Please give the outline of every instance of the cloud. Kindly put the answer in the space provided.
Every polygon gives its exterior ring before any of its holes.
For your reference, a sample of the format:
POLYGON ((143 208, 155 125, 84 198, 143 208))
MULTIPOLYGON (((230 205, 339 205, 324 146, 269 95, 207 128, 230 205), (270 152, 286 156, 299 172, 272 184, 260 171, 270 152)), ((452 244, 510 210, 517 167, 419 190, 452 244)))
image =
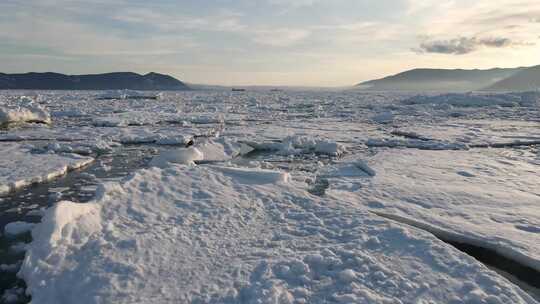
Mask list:
POLYGON ((254 32, 254 36, 252 38, 253 41, 260 44, 265 45, 276 47, 283 47, 290 46, 306 38, 310 35, 310 31, 299 29, 279 29, 277 30, 259 30, 254 32))
POLYGON ((487 38, 469 37, 462 37, 446 40, 427 40, 421 43, 418 49, 413 50, 419 53, 431 53, 446 54, 461 55, 468 54, 483 48, 503 48, 515 45, 525 45, 527 43, 515 42, 508 38, 504 37, 491 37, 487 38))

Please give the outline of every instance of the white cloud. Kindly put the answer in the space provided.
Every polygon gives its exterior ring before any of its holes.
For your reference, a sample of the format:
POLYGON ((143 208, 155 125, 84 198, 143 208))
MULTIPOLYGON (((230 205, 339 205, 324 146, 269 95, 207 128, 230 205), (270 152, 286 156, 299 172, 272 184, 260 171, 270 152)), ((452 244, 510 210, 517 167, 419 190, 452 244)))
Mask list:
POLYGON ((310 32, 306 30, 282 29, 275 30, 260 30, 254 31, 252 39, 257 43, 270 46, 279 47, 285 47, 293 45, 306 38, 310 35, 310 32))

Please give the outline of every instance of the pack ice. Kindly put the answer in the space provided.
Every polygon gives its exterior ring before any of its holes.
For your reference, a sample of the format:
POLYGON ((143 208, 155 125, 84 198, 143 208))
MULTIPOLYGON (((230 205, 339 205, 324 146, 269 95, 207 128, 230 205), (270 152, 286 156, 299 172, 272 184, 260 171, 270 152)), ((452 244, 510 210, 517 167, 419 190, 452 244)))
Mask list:
MULTIPOLYGON (((0 94, 0 106, 9 123, 0 127, 0 192, 11 191, 34 182, 42 182, 93 160, 114 157, 119 149, 145 147, 160 154, 124 181, 100 185, 96 198, 87 205, 64 200, 46 211, 41 223, 35 226, 15 220, 3 229, 11 239, 32 229, 32 237, 19 273, 26 283, 33 303, 500 303, 537 303, 527 293, 484 265, 437 238, 462 242, 486 248, 539 271, 540 233, 538 177, 540 131, 538 119, 539 93, 401 94, 385 92, 247 92, 241 93, 188 91, 145 95, 127 92, 42 92, 29 99, 23 91, 0 94), (50 114, 51 125, 24 123, 36 121, 37 107, 50 114)), ((16 299, 23 289, 7 289, 2 299, 16 299)))

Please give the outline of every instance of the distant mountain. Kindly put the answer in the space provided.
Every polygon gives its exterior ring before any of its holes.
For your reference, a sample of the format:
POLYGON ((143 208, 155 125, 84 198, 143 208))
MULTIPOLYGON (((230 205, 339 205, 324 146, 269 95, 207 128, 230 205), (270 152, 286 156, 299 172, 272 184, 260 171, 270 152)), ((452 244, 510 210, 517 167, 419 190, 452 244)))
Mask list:
POLYGON ((527 68, 514 68, 504 69, 498 68, 486 70, 470 70, 456 69, 452 70, 446 69, 414 69, 391 76, 358 84, 357 87, 368 90, 385 91, 454 91, 458 92, 480 90, 490 86, 504 79, 506 79, 526 69, 527 68))
POLYGON ((170 76, 156 73, 150 73, 143 75, 130 72, 121 72, 101 74, 81 75, 67 75, 56 73, 47 72, 47 73, 0 74, 0 89, 59 90, 115 90, 119 89, 142 90, 187 90, 190 88, 182 82, 170 76))
POLYGON ((540 65, 525 69, 509 77, 497 82, 494 84, 486 88, 485 90, 492 91, 523 91, 540 90, 540 65))

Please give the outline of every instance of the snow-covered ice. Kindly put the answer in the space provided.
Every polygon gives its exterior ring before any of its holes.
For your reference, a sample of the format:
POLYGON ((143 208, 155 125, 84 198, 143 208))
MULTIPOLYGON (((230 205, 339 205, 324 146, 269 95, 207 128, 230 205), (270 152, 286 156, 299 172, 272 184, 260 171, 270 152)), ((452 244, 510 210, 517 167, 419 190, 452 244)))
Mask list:
POLYGON ((188 165, 194 165, 196 161, 203 160, 204 156, 202 152, 198 149, 194 147, 188 147, 190 148, 185 148, 163 152, 163 153, 155 157, 150 164, 151 166, 160 167, 167 167, 171 163, 183 164, 188 165))
MULTIPOLYGON (((23 109, 41 109, 50 120, 48 124, 16 123, 0 127, 0 192, 6 193, 32 183, 42 182, 95 160, 100 171, 116 171, 110 160, 115 154, 124 161, 133 157, 118 151, 134 151, 138 158, 139 172, 122 163, 131 174, 128 179, 98 186, 98 196, 88 204, 63 201, 46 210, 38 209, 70 197, 69 191, 54 187, 43 192, 44 203, 30 210, 16 206, 6 207, 6 214, 21 214, 21 218, 9 219, 4 222, 25 221, 24 214, 44 218, 34 229, 19 276, 25 279, 33 303, 372 303, 535 303, 524 291, 484 265, 433 236, 483 247, 539 270, 540 252, 540 198, 538 177, 540 133, 538 92, 493 94, 371 93, 350 91, 288 92, 249 91, 238 94, 223 91, 145 92, 144 96, 135 92, 41 92, 4 91, 0 96, 1 113, 23 109)), ((98 185, 112 179, 81 173, 93 183, 76 187, 90 199, 98 185)), ((3 294, 15 302, 20 296, 20 287, 9 288, 3 294)), ((3 264, 12 271, 19 268, 16 261, 3 264)), ((9 205, 14 192, 2 199, 2 204, 9 205)))
POLYGON ((540 270, 540 225, 540 178, 536 156, 526 151, 499 150, 443 151, 426 151, 401 149, 383 151, 370 159, 371 168, 375 171, 376 176, 355 180, 361 185, 360 190, 353 192, 340 190, 340 184, 354 181, 344 176, 330 185, 327 191, 328 196, 361 203, 378 214, 423 228, 447 239, 472 244, 491 249, 507 257, 534 268, 540 270))
POLYGON ((49 112, 41 106, 37 104, 35 104, 33 100, 27 97, 22 96, 17 104, 17 105, 8 106, 0 104, 0 126, 5 124, 16 123, 29 122, 51 124, 51 118, 49 112))
POLYGON ((162 169, 154 168, 140 171, 122 184, 105 184, 96 201, 85 204, 61 202, 48 211, 43 220, 33 231, 33 239, 20 272, 35 303, 167 303, 176 302, 199 303, 325 303, 329 301, 345 303, 436 303, 458 301, 482 303, 535 303, 531 297, 473 259, 442 243, 428 233, 396 224, 371 214, 363 209, 331 199, 323 199, 308 195, 301 183, 280 181, 271 183, 249 182, 269 178, 267 172, 257 170, 177 165, 162 169))
POLYGON ((31 184, 44 182, 65 174, 67 171, 85 166, 95 160, 90 157, 86 157, 74 154, 34 153, 30 147, 26 145, 17 143, 1 143, 0 148, 0 153, 3 157, 0 157, 0 195, 31 184))

